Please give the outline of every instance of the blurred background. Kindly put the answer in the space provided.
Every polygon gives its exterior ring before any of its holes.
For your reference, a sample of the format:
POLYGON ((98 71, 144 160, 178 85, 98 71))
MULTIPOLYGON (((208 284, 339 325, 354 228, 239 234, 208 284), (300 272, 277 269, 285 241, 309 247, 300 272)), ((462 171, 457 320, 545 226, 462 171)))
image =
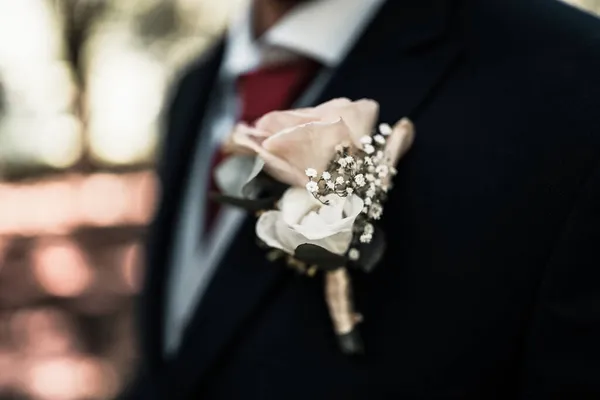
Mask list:
MULTIPOLYGON (((133 333, 133 303, 143 273, 141 247, 146 225, 153 213, 155 183, 152 169, 161 130, 161 115, 171 82, 184 66, 196 58, 223 31, 229 16, 242 0, 0 0, 0 400, 19 399, 62 400, 111 399, 130 378, 136 363, 136 345, 133 333)), ((571 0, 575 4, 600 14, 600 0, 571 0)))

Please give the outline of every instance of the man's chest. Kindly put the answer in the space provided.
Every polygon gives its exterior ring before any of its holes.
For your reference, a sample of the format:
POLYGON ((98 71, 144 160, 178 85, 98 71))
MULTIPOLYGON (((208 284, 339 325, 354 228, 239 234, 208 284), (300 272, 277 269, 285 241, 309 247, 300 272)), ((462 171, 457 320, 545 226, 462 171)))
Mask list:
MULTIPOLYGON (((376 393, 381 396, 435 396, 451 398, 501 398, 517 385, 515 374, 520 368, 521 352, 542 271, 557 234, 544 212, 528 209, 519 201, 496 202, 474 191, 443 193, 445 189, 433 180, 426 188, 412 184, 406 172, 399 174, 397 187, 405 196, 394 196, 388 205, 389 218, 385 224, 388 240, 388 249, 384 260, 371 275, 354 272, 352 276, 357 309, 366 317, 360 327, 367 353, 362 359, 340 355, 324 299, 322 277, 309 278, 287 271, 283 280, 264 297, 262 303, 240 329, 215 375, 218 383, 241 377, 235 371, 246 371, 238 384, 249 394, 274 399, 286 392, 286 398, 329 398, 342 395, 351 399, 372 398, 376 393), (407 196, 404 189, 414 191, 407 196)), ((270 264, 261 251, 234 258, 228 268, 287 268, 283 263, 270 264)), ((253 241, 250 230, 238 240, 253 241)))
MULTIPOLYGON (((233 338, 227 336, 227 357, 219 359, 223 369, 218 375, 225 381, 234 379, 249 392, 281 394, 281 390, 295 385, 297 378, 310 370, 314 377, 296 393, 305 396, 324 387, 335 393, 360 393, 361 387, 374 382, 382 388, 405 388, 401 394, 417 393, 430 380, 438 386, 427 390, 439 395, 495 393, 504 387, 498 380, 510 378, 501 371, 515 371, 522 339, 542 270, 549 257, 579 185, 578 179, 587 164, 586 153, 572 144, 558 145, 557 127, 540 117, 542 110, 526 110, 521 103, 536 99, 523 98, 513 105, 510 91, 496 98, 479 87, 490 79, 478 80, 458 76, 439 89, 414 120, 417 134, 414 146, 398 167, 399 171, 382 220, 389 241, 385 260, 371 276, 354 275, 358 307, 367 317, 362 327, 368 354, 362 362, 340 357, 330 326, 320 281, 286 273, 281 284, 247 283, 271 288, 248 289, 236 277, 249 277, 249 271, 268 271, 285 266, 269 264, 256 246, 252 224, 237 235, 222 265, 224 278, 205 307, 213 317, 224 303, 229 311, 219 312, 221 324, 210 327, 199 323, 197 329, 213 332, 204 336, 215 339, 222 324, 239 333, 233 338), (244 324, 229 324, 229 314, 243 308, 244 324), (242 383, 236 371, 249 371, 242 383)), ((404 116, 395 99, 396 88, 359 84, 327 92, 330 96, 371 97, 381 102, 382 121, 393 121, 404 116)))
MULTIPOLYGON (((414 147, 401 165, 382 222, 387 234, 388 248, 384 261, 371 275, 353 274, 358 309, 366 316, 362 327, 367 354, 361 361, 339 356, 324 301, 320 278, 309 278, 288 273, 284 282, 275 289, 244 327, 244 333, 232 345, 232 356, 224 364, 223 376, 254 365, 253 375, 260 384, 244 381, 248 390, 279 395, 297 384, 298 375, 308 378, 295 393, 300 398, 316 393, 347 393, 348 398, 359 398, 363 387, 377 387, 389 395, 429 394, 443 396, 494 396, 516 384, 514 373, 518 371, 523 343, 542 271, 548 260, 572 203, 578 184, 576 179, 584 163, 549 156, 550 146, 538 148, 534 136, 524 137, 522 142, 514 142, 515 137, 528 134, 527 130, 510 126, 519 119, 520 111, 514 111, 513 119, 492 124, 485 114, 497 111, 479 107, 483 115, 472 119, 451 104, 449 93, 444 104, 434 103, 417 125, 417 139, 414 147)), ((270 265, 257 252, 253 257, 233 260, 234 268, 244 268, 249 263, 267 268, 286 268, 282 265, 270 265)))

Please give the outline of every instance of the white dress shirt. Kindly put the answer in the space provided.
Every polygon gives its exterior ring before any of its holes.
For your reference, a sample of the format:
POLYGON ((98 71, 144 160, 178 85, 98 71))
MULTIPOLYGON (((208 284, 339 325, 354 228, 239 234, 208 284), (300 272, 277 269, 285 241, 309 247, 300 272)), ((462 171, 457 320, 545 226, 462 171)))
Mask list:
POLYGON ((235 85, 237 78, 241 75, 267 65, 303 55, 319 62, 325 67, 322 75, 318 76, 298 101, 298 106, 308 105, 314 101, 324 86, 330 74, 343 60, 384 0, 318 0, 297 5, 258 40, 253 39, 251 24, 251 3, 247 3, 231 23, 226 39, 226 48, 217 83, 213 91, 201 130, 201 142, 198 146, 192 167, 190 183, 186 189, 182 204, 183 209, 177 225, 167 284, 165 331, 165 353, 171 356, 177 349, 183 332, 213 275, 214 271, 234 236, 246 213, 229 207, 222 207, 210 237, 202 237, 206 196, 209 184, 210 161, 213 153, 232 130, 240 111, 235 85))

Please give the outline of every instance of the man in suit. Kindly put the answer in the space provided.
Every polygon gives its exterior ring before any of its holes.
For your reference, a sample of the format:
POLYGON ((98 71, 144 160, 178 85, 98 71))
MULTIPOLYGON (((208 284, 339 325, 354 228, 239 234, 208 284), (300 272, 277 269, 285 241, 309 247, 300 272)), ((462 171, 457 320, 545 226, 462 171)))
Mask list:
POLYGON ((148 271, 140 308, 142 357, 139 377, 128 392, 130 399, 463 399, 600 398, 600 255, 596 250, 600 240, 600 21, 556 0, 325 0, 303 1, 257 0, 247 7, 222 40, 181 78, 167 115, 167 132, 158 172, 162 185, 162 197, 148 246, 148 271), (282 265, 269 263, 255 241, 254 218, 232 209, 213 207, 206 198, 218 149, 236 121, 250 121, 273 109, 312 105, 337 97, 376 99, 381 105, 380 120, 392 123, 406 115, 414 121, 418 133, 413 148, 402 161, 381 223, 389 242, 383 262, 370 274, 352 272, 357 307, 366 317, 360 327, 366 354, 350 358, 339 351, 323 297, 322 277, 301 277, 282 265))

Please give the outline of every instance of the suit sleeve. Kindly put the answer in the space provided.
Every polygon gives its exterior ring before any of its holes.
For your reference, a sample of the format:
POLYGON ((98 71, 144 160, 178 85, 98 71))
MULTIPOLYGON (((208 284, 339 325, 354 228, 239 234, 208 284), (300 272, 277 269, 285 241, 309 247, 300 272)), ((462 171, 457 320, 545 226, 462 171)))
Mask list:
POLYGON ((537 301, 526 344, 521 399, 600 399, 600 162, 586 183, 567 221, 562 236, 551 257, 540 286, 537 301))

